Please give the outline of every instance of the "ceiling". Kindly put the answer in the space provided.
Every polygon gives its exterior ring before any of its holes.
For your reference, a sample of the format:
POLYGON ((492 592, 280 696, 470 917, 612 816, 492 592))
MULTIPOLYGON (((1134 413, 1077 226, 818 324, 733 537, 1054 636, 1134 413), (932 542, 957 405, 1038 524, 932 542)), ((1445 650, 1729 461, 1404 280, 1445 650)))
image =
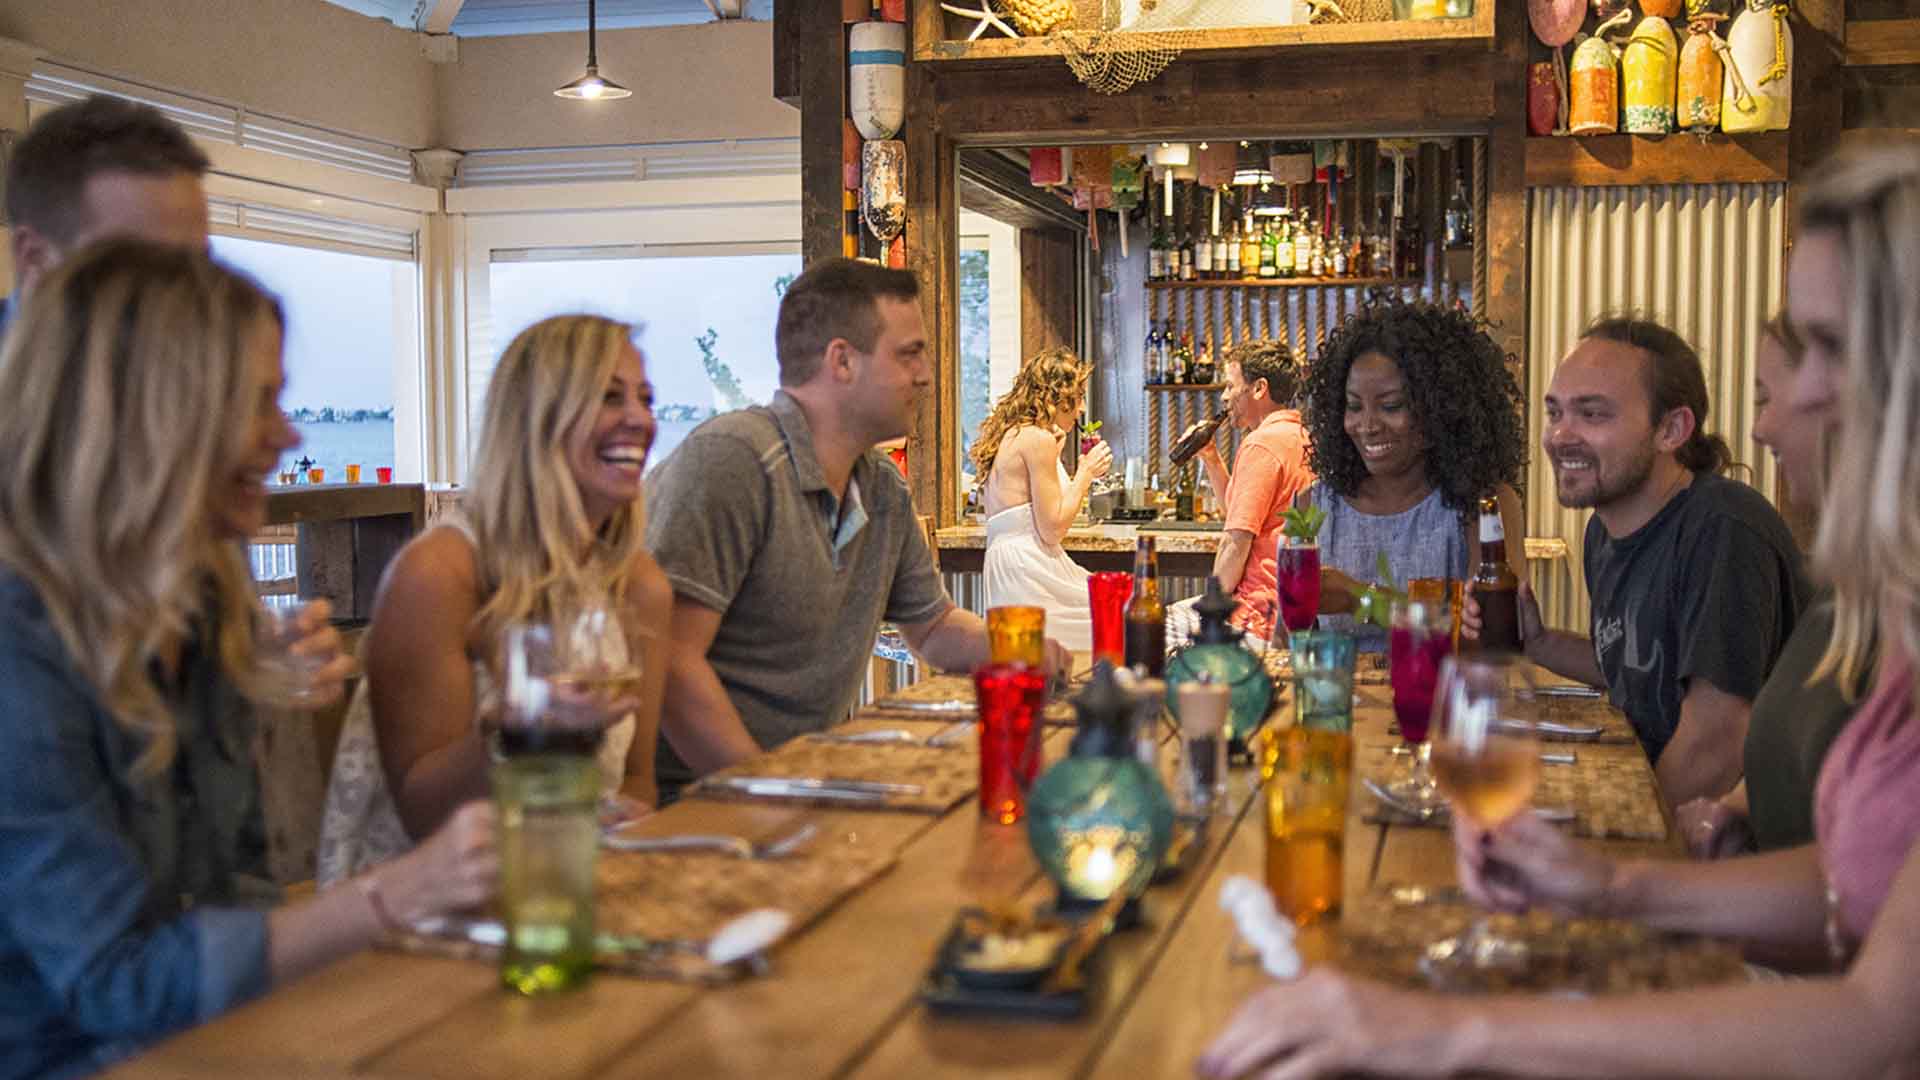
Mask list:
MULTIPOLYGON (((473 37, 585 31, 587 0, 326 0, 336 5, 408 29, 473 37)), ((703 23, 715 20, 706 0, 597 0, 597 26, 602 29, 654 27, 703 23)), ((745 18, 771 20, 772 0, 744 0, 745 18)), ((715 0, 723 10, 740 1, 715 0)))

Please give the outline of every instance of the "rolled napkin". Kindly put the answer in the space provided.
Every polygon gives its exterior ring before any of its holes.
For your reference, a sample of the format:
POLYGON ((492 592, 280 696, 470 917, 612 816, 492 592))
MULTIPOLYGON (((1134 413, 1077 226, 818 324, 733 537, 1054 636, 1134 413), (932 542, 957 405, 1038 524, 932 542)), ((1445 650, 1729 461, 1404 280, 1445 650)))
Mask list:
POLYGON ((719 929, 709 942, 706 951, 706 960, 718 966, 724 966, 760 953, 780 939, 791 925, 791 916, 783 910, 764 908, 743 914, 719 929))
POLYGON ((1293 943, 1296 931, 1294 924, 1279 914, 1269 891, 1261 884, 1248 876, 1236 874, 1228 877, 1221 885, 1219 906, 1234 919, 1240 938, 1259 953, 1262 969, 1276 979, 1288 980, 1297 977, 1302 969, 1302 961, 1293 943))

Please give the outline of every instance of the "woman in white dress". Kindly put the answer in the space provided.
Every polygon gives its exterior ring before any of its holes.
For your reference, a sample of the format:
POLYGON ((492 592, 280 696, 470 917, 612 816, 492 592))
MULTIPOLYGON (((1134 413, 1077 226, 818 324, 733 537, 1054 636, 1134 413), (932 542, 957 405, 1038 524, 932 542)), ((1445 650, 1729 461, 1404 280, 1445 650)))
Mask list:
POLYGON ((610 604, 617 609, 642 673, 641 689, 627 718, 606 731, 600 756, 606 787, 649 809, 656 801, 653 768, 672 592, 664 574, 643 546, 642 475, 655 430, 651 387, 628 325, 589 315, 545 319, 518 335, 504 353, 489 386, 484 425, 463 513, 411 540, 384 575, 363 652, 367 676, 350 707, 331 773, 320 842, 318 877, 322 884, 388 860, 431 832, 460 802, 489 794, 489 759, 481 722, 499 707, 494 670, 502 631, 512 624, 537 620, 560 626, 610 604))
POLYGON ((1062 448, 1084 401, 1090 367, 1064 348, 1044 351, 1024 363, 1008 393, 996 404, 977 434, 970 453, 982 486, 987 522, 987 545, 984 563, 984 593, 986 606, 1029 605, 1045 608, 1047 634, 1072 651, 1092 648, 1087 572, 1068 556, 1060 544, 1095 480, 1109 472, 1113 455, 1104 441, 1096 440, 1080 458, 1079 467, 1070 478, 1060 460, 1062 448))

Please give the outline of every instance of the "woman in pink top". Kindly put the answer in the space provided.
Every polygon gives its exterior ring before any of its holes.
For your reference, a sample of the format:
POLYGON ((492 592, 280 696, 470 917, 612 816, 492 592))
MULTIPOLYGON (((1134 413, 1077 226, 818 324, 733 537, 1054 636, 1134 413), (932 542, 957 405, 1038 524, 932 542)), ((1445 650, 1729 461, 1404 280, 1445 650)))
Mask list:
POLYGON ((1805 190, 1787 280, 1788 318, 1809 348, 1784 398, 1797 423, 1828 424, 1839 430, 1833 476, 1847 478, 1828 492, 1813 558, 1837 596, 1835 633, 1820 669, 1852 681, 1877 634, 1882 652, 1871 694, 1825 759, 1816 797, 1816 845, 1711 863, 1612 860, 1528 814, 1489 834, 1455 821, 1460 881, 1479 903, 1506 912, 1541 906, 1570 915, 1630 918, 1658 928, 1778 944, 1830 944, 1837 967, 1827 978, 1579 1001, 1535 996, 1468 998, 1403 992, 1319 968, 1300 981, 1263 990, 1242 1008, 1198 1063, 1204 1076, 1309 1077, 1353 1072, 1439 1077, 1465 1071, 1558 1076, 1634 1075, 1879 1077, 1920 1071, 1920 843, 1920 719, 1911 672, 1920 640, 1920 142, 1851 149, 1827 164, 1805 190))

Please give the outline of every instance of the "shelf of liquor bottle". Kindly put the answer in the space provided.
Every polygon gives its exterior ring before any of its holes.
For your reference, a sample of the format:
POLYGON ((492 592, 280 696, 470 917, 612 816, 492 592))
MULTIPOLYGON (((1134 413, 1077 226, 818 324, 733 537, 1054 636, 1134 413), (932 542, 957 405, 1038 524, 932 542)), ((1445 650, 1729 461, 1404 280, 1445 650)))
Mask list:
POLYGON ((1164 289, 1273 288, 1369 287, 1377 286, 1392 287, 1415 286, 1421 284, 1420 279, 1380 277, 1301 277, 1185 280, 1144 282, 1147 289, 1164 289))
POLYGON ((1225 383, 1206 383, 1202 384, 1186 383, 1148 383, 1145 387, 1147 391, 1172 392, 1194 391, 1199 392, 1216 392, 1224 389, 1225 383))
POLYGON ((1536 136, 1525 139, 1525 182, 1528 187, 1576 187, 1732 183, 1779 183, 1787 180, 1789 140, 1788 131, 1740 134, 1682 132, 1663 136, 1616 134, 1592 136, 1536 136))
MULTIPOLYGON (((1205 28, 1186 31, 1190 40, 1179 49, 1184 59, 1205 59, 1263 55, 1276 48, 1327 47, 1374 48, 1409 45, 1490 45, 1494 38, 1495 0, 1481 0, 1472 16, 1460 18, 1311 23, 1246 27, 1205 28)), ((970 18, 944 17, 935 0, 915 0, 914 60, 918 61, 977 62, 1043 59, 1057 62, 1062 50, 1053 35, 1010 38, 987 35, 974 40, 960 40, 978 21, 970 18)))

